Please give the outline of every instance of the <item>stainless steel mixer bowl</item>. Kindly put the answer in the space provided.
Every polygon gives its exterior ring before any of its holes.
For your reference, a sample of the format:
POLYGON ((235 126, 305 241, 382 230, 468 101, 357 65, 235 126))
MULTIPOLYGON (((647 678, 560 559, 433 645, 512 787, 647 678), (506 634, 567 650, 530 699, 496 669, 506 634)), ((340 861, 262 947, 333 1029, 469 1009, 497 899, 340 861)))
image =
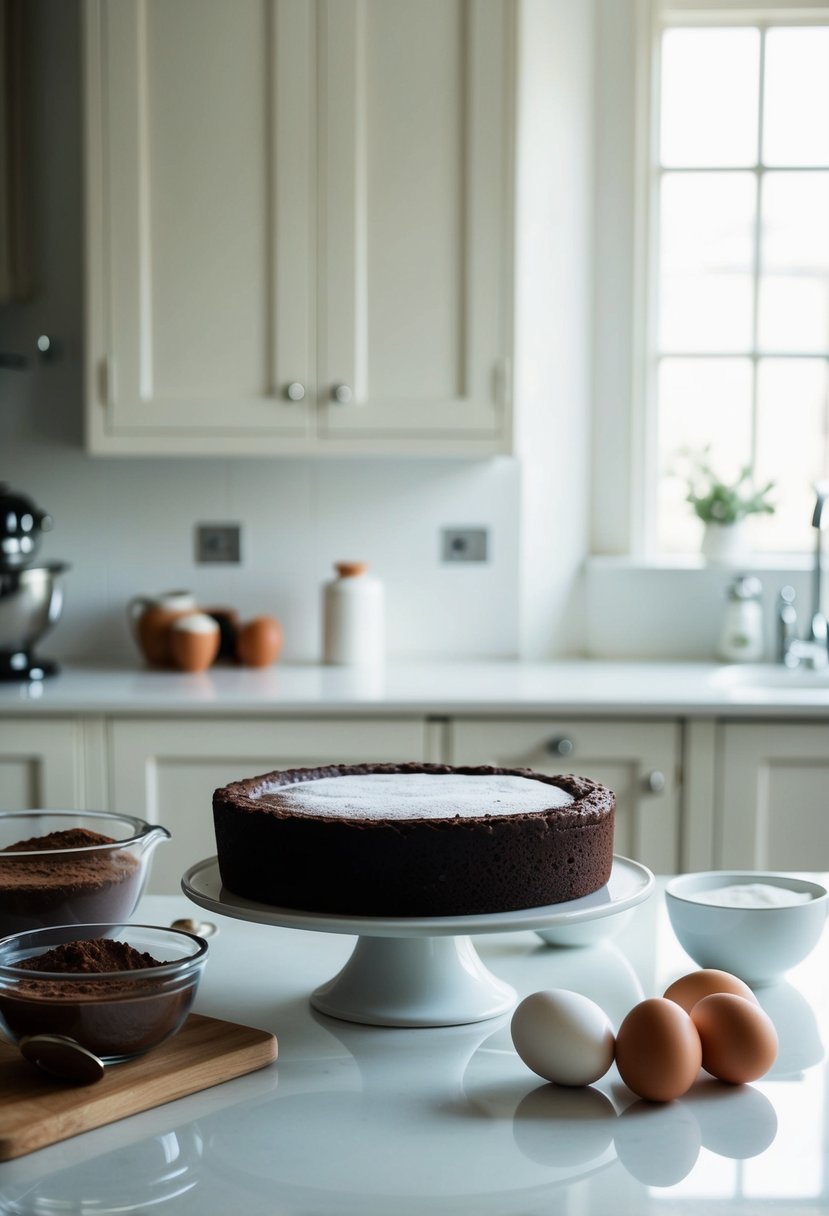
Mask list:
POLYGON ((63 607, 63 593, 60 576, 68 567, 65 563, 53 562, 20 570, 0 571, 0 652, 26 651, 58 621, 63 607))

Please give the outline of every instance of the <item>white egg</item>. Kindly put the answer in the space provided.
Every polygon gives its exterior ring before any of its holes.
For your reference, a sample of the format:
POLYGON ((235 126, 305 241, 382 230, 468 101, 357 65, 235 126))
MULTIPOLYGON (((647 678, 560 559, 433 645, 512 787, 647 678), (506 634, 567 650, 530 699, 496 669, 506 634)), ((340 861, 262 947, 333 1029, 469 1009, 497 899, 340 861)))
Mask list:
POLYGON ((605 1074, 613 1062, 615 1041, 612 1025, 606 1013, 594 1002, 581 994, 563 989, 536 992, 525 998, 515 1009, 511 1023, 512 1040, 518 1055, 531 1070, 550 1082, 571 1086, 588 1085, 605 1074))

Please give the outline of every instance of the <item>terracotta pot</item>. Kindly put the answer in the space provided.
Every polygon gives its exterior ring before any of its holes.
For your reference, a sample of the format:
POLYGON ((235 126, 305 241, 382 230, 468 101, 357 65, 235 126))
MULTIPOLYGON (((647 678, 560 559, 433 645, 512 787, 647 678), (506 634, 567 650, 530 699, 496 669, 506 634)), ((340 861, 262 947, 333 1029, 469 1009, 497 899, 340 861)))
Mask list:
POLYGON ((179 617, 168 626, 168 640, 170 655, 173 663, 179 670, 190 673, 204 671, 213 663, 219 652, 221 635, 218 623, 209 615, 202 613, 191 613, 179 617))

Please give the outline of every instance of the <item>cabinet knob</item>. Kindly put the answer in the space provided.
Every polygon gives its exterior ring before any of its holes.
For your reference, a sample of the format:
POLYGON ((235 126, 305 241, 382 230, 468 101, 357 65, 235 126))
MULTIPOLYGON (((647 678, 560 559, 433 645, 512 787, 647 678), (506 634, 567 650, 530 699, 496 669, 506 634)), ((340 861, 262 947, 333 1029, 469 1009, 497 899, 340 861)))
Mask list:
POLYGON ((657 794, 662 793, 665 789, 667 784, 665 774, 658 770, 653 770, 645 776, 643 780, 643 785, 646 792, 657 794))
POLYGON ((557 756, 568 756, 574 752, 575 748, 574 742, 569 738, 565 736, 559 736, 549 740, 546 746, 546 750, 550 755, 557 756))
POLYGON ((333 386, 331 395, 333 400, 339 404, 348 404, 352 402, 353 398, 353 390, 348 384, 342 383, 338 383, 333 386))
POLYGON ((288 384, 286 390, 286 394, 289 400, 294 401, 300 401, 304 399, 306 393, 305 386, 300 382, 295 381, 288 384))

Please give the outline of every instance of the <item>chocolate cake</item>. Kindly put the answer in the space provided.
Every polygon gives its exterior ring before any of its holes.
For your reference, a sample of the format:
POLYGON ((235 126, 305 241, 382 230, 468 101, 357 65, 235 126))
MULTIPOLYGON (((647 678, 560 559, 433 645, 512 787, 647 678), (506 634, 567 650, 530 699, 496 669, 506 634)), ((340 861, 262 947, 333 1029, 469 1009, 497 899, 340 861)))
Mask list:
POLYGON ((612 865, 615 799, 611 791, 587 778, 543 775, 528 770, 408 763, 404 764, 341 765, 274 772, 234 783, 214 792, 213 809, 219 869, 223 885, 239 896, 280 907, 361 916, 420 917, 482 914, 549 905, 585 896, 607 883, 612 865))

